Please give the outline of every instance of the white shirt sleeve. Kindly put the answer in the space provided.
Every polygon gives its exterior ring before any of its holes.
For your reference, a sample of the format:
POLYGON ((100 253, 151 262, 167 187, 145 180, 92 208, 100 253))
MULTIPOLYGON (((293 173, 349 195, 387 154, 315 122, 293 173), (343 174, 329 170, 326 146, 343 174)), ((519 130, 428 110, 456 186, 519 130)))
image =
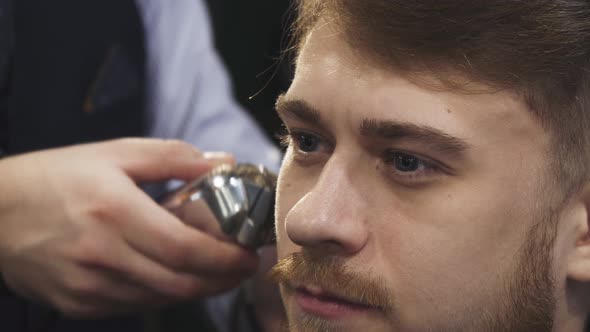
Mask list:
POLYGON ((136 0, 144 23, 147 55, 147 79, 148 129, 151 137, 177 138, 190 142, 203 151, 225 151, 234 154, 239 162, 261 163, 277 172, 282 154, 265 135, 249 115, 234 101, 228 76, 214 47, 207 9, 201 0, 136 0))

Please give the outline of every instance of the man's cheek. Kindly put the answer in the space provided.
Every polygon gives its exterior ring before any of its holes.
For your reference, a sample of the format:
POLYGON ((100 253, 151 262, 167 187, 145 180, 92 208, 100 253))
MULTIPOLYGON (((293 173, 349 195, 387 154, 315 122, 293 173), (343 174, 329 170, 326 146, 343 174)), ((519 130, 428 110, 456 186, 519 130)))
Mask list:
POLYGON ((295 204, 297 200, 297 194, 294 190, 293 185, 296 180, 293 176, 291 167, 288 161, 285 161, 281 169, 278 181, 275 211, 275 223, 279 258, 281 258, 283 253, 285 252, 287 243, 290 242, 287 236, 285 228, 285 220, 286 216, 290 210, 295 204))

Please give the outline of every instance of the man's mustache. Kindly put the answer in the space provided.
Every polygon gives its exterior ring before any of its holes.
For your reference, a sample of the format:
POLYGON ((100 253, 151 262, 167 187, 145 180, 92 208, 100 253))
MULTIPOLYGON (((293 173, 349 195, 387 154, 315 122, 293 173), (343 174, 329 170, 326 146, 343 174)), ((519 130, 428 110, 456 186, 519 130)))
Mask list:
POLYGON ((314 255, 306 252, 293 254, 279 261, 269 272, 269 277, 276 282, 292 287, 311 285, 318 286, 324 291, 335 295, 340 298, 379 309, 388 314, 392 313, 394 308, 393 293, 385 287, 385 283, 378 278, 352 271, 346 269, 344 259, 340 257, 314 255))

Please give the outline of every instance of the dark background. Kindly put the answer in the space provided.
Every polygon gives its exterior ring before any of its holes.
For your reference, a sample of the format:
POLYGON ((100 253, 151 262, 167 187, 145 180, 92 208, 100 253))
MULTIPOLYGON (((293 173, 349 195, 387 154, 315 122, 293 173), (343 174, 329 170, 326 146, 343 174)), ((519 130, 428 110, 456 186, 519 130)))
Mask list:
POLYGON ((281 128, 279 119, 274 110, 274 104, 278 95, 287 90, 291 81, 293 68, 288 57, 281 60, 281 55, 288 45, 288 37, 287 33, 290 23, 290 0, 280 0, 241 1, 229 0, 207 0, 210 12, 215 38, 216 46, 230 74, 234 87, 234 94, 236 98, 250 113, 258 122, 270 137, 274 138, 276 132, 281 128))

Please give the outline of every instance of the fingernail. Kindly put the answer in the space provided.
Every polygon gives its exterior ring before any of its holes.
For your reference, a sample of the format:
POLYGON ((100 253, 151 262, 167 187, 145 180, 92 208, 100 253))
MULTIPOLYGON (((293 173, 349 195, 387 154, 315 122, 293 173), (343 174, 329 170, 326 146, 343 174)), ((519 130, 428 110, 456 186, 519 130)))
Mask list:
POLYGON ((232 158, 232 155, 228 153, 224 152, 220 152, 214 151, 212 152, 205 152, 203 153, 203 157, 206 159, 225 159, 232 158))

